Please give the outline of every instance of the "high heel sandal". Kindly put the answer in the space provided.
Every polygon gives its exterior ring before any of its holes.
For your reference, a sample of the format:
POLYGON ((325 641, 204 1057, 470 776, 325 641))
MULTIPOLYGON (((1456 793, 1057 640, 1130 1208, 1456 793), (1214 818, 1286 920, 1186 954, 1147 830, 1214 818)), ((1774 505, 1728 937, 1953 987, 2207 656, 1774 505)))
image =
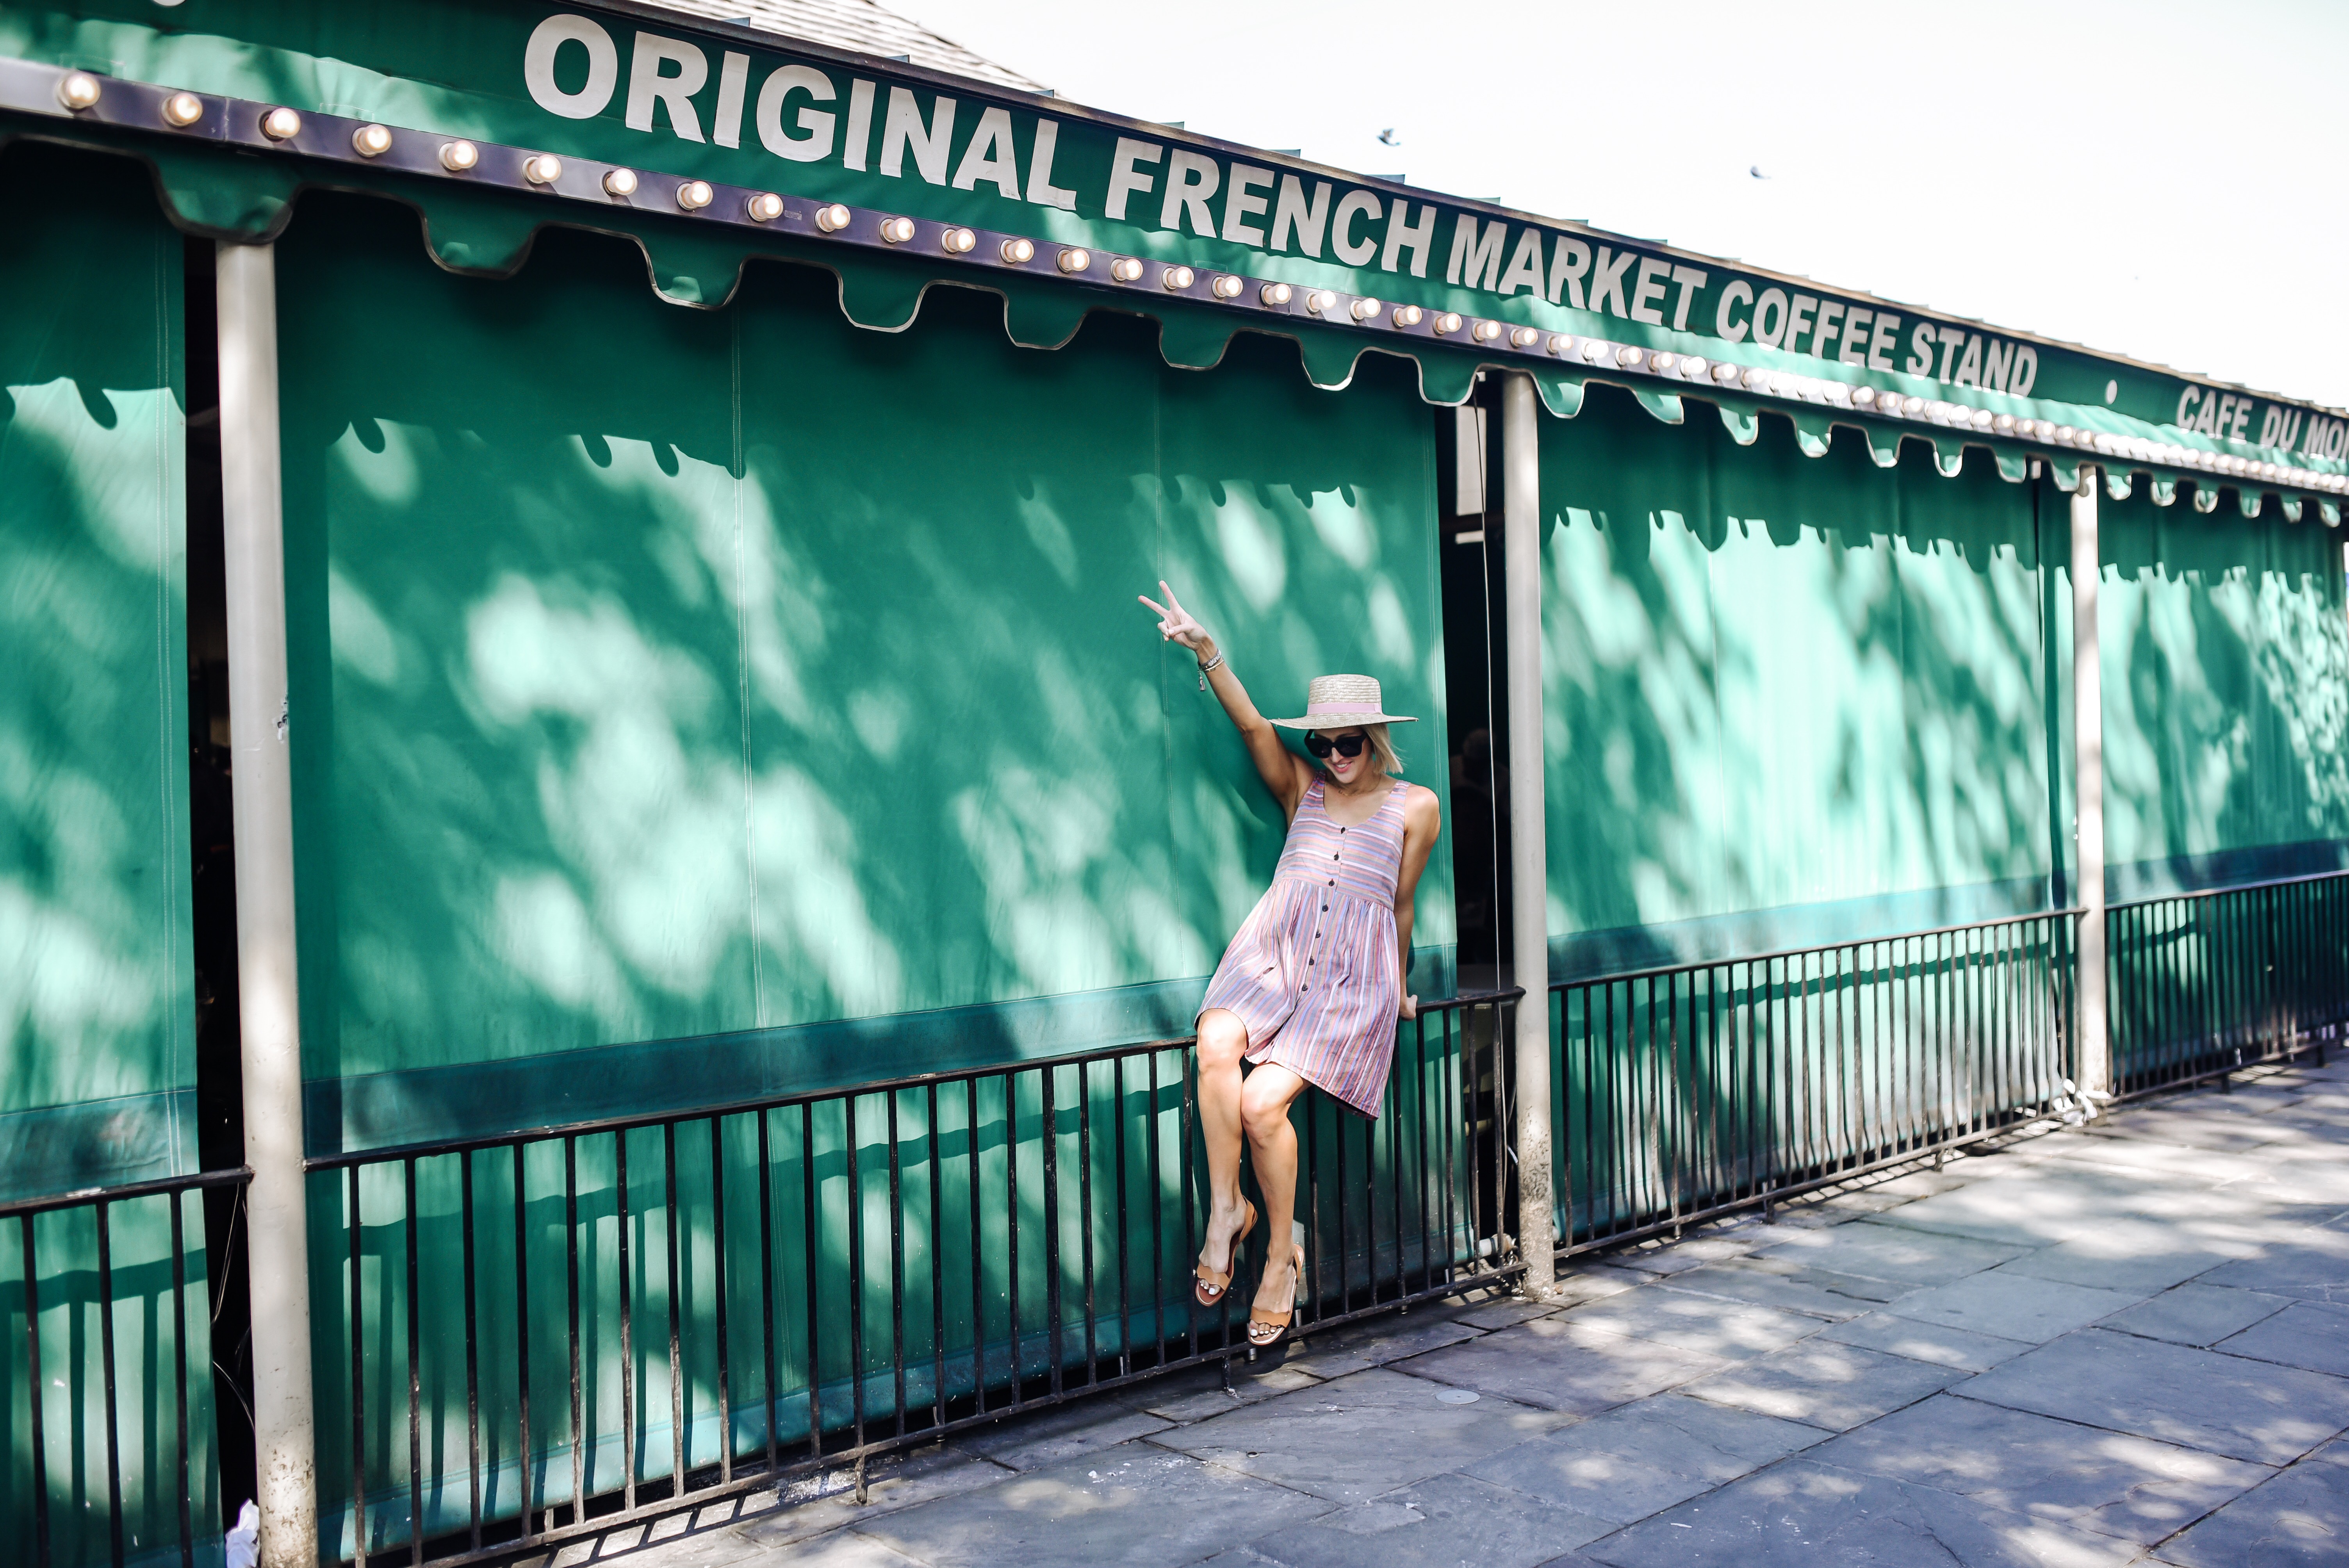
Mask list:
POLYGON ((1301 1222, 1292 1222, 1292 1251, 1290 1264, 1289 1307, 1277 1314, 1252 1305, 1247 1330, 1248 1340, 1253 1348, 1263 1349, 1278 1345, 1288 1333, 1295 1316, 1295 1300, 1304 1262, 1304 1227, 1301 1222))
POLYGON ((1226 1269, 1220 1272, 1209 1269, 1202 1260, 1195 1265, 1195 1298, 1201 1305, 1212 1307, 1219 1304, 1226 1293, 1243 1245, 1258 1220, 1255 1206, 1243 1199, 1247 1215, 1231 1240, 1226 1269))

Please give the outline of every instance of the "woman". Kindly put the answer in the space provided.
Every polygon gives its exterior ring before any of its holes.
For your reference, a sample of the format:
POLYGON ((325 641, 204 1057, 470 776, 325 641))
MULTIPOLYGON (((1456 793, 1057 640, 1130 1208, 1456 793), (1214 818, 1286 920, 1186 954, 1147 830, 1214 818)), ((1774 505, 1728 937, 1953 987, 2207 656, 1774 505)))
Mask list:
POLYGON ((1398 1019, 1416 1016, 1417 1000, 1406 988, 1415 889, 1442 824, 1434 792, 1391 778, 1399 766, 1386 727, 1416 720, 1382 712, 1377 681, 1361 676, 1323 676, 1310 682, 1306 717, 1268 721, 1261 717, 1214 640, 1161 581, 1165 605, 1140 597, 1160 618, 1161 635, 1192 651, 1290 825, 1275 880, 1227 947, 1196 1020, 1200 1110, 1213 1202, 1196 1271, 1195 1298, 1211 1307, 1227 1292, 1238 1251, 1259 1217, 1238 1187, 1243 1142, 1252 1150, 1270 1235, 1288 1242, 1272 1247, 1251 1308, 1247 1338, 1259 1348, 1279 1343, 1293 1322, 1304 1229, 1292 1219, 1298 1151, 1288 1108, 1309 1082, 1368 1117, 1379 1114, 1398 1019), (1318 767, 1285 747, 1273 726, 1302 730, 1318 767))

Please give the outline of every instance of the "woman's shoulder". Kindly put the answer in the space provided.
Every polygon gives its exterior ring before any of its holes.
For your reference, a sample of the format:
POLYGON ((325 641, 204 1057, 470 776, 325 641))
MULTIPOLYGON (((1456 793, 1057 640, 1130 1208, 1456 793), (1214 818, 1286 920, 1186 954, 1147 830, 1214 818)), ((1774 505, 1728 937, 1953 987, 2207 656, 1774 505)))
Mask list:
POLYGON ((1434 791, 1427 787, 1403 780, 1399 780, 1402 808, 1406 819, 1422 818, 1440 815, 1440 800, 1434 791))

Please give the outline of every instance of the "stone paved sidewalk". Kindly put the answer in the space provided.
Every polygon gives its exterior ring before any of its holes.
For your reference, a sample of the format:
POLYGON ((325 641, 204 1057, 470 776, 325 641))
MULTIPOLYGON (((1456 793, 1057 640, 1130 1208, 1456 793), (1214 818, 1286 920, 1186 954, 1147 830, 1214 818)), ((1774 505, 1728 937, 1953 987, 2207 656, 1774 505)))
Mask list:
POLYGON ((2349 1066, 2276 1071, 2114 1112, 2088 1131, 2053 1131, 1781 1208, 1775 1225, 1749 1216, 1574 1267, 1555 1305, 1473 1295, 1302 1342, 1286 1361, 1223 1393, 1214 1374, 1178 1377, 968 1434, 873 1470, 868 1505, 855 1505, 843 1473, 563 1550, 549 1568, 600 1561, 628 1568, 1174 1565, 1259 1568, 1703 1564, 2251 1564, 2349 1562, 2349 1066))

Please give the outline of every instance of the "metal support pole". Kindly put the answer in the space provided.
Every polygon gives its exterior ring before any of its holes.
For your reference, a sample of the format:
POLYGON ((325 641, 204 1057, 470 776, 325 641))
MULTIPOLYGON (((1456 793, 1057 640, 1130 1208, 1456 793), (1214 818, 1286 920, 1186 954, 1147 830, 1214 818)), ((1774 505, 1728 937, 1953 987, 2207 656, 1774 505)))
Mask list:
POLYGON ((2084 909, 2077 951, 2076 1074, 2081 1088, 2104 1094, 2111 1089, 2107 1038, 2106 891, 2097 592, 2099 577, 2097 469, 2083 464, 2071 504, 2071 581, 2073 598, 2073 670, 2077 891, 2075 902, 2084 909))
POLYGON ((248 1192, 248 1244, 262 1568, 315 1568, 318 1547, 291 801, 274 248, 222 242, 217 252, 220 405, 233 766, 245 1159, 254 1174, 248 1192))
POLYGON ((1501 377, 1509 786, 1514 975, 1525 993, 1516 1018, 1516 1171, 1519 1193, 1516 1224, 1527 1294, 1538 1299, 1549 1295, 1554 1282, 1553 1181, 1550 1073, 1542 657, 1538 415, 1533 381, 1524 373, 1506 373, 1501 377))

